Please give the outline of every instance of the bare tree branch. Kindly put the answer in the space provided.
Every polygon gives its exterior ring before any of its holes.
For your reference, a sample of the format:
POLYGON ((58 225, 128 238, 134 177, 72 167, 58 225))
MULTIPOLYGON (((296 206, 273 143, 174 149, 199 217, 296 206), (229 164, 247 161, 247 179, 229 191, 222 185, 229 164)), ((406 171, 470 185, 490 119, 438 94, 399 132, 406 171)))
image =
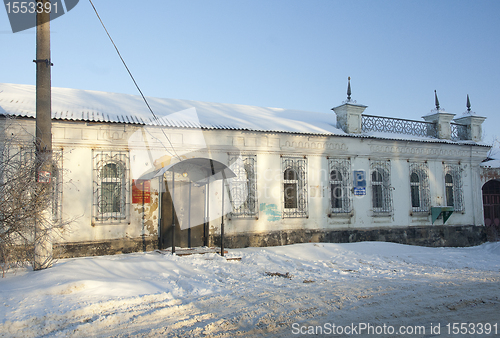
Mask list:
MULTIPOLYGON (((28 265, 34 266, 34 245, 36 241, 50 239, 49 236, 56 236, 66 229, 72 220, 64 221, 56 210, 59 202, 57 194, 52 192, 62 189, 59 185, 63 183, 54 176, 50 183, 44 184, 37 183, 36 174, 36 167, 41 164, 35 159, 35 137, 23 127, 16 119, 4 116, 0 124, 0 266, 4 276, 7 269, 28 265), (35 220, 41 230, 35 233, 35 220)), ((59 153, 54 153, 52 161, 54 167, 52 172, 56 173, 62 169, 57 167, 59 153)))

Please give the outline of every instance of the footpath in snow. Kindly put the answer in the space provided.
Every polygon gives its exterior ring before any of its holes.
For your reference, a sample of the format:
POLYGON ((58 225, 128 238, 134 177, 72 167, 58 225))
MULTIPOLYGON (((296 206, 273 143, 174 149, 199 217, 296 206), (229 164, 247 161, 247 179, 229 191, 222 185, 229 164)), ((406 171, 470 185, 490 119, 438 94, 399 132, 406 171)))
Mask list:
POLYGON ((348 244, 312 243, 263 248, 230 249, 226 257, 241 257, 240 261, 228 260, 216 254, 193 255, 180 257, 166 252, 153 252, 59 260, 52 268, 43 271, 19 270, 11 272, 0 281, 0 337, 131 337, 198 337, 202 336, 219 337, 260 336, 287 337, 313 332, 325 336, 353 330, 363 336, 371 336, 370 326, 376 336, 411 337, 454 336, 447 331, 453 329, 454 323, 467 323, 467 336, 489 336, 500 335, 500 243, 486 243, 480 246, 467 248, 430 248, 378 242, 365 242, 348 244), (376 335, 379 330, 394 331, 376 335))

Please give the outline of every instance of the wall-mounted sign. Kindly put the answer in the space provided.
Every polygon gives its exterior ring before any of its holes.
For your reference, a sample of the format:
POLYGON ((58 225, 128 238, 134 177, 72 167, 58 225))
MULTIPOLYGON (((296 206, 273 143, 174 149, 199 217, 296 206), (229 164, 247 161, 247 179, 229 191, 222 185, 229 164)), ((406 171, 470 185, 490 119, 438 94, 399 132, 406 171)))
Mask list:
POLYGON ((151 181, 147 180, 132 180, 132 203, 150 203, 150 185, 151 181))
POLYGON ((38 173, 38 177, 37 179, 38 183, 50 183, 51 181, 51 173, 47 171, 39 171, 38 173))
POLYGON ((366 195, 366 174, 364 170, 355 170, 354 173, 354 182, 353 180, 354 194, 356 196, 361 196, 366 195))

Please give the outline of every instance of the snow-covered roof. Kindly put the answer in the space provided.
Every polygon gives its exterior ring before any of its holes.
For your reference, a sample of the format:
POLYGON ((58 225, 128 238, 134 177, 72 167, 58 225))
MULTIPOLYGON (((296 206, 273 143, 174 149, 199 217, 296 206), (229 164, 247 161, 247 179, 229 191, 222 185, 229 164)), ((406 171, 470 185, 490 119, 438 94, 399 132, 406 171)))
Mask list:
MULTIPOLYGON (((155 120, 141 96, 106 92, 52 87, 52 119, 94 122, 104 122, 188 128, 223 129, 294 133, 320 135, 335 135, 362 138, 373 138, 389 140, 401 140, 423 142, 465 144, 478 144, 471 141, 458 141, 442 140, 430 137, 418 137, 404 134, 369 132, 361 134, 346 134, 343 130, 336 128, 336 113, 321 113, 279 108, 262 107, 234 104, 216 103, 187 100, 147 97, 148 102, 158 119, 155 120)), ((0 84, 0 115, 9 115, 34 118, 36 114, 36 89, 34 85, 0 84)))
POLYGON ((491 148, 490 152, 488 154, 488 160, 482 163, 481 166, 485 168, 500 168, 500 148, 491 148))
MULTIPOLYGON (((218 129, 229 129, 259 131, 267 131, 335 135, 342 135, 346 133, 336 127, 336 117, 334 113, 314 113, 296 110, 277 108, 270 108, 233 104, 214 103, 186 100, 147 97, 148 102, 155 114, 160 119, 155 120, 144 102, 140 96, 114 93, 52 87, 52 117, 56 119, 80 121, 108 122, 176 127, 218 129), (183 114, 175 114, 192 108, 196 110, 197 119, 188 118, 193 114, 186 114, 186 119, 182 118, 183 114)), ((0 114, 28 117, 35 117, 36 110, 35 99, 35 85, 0 84, 0 114)))

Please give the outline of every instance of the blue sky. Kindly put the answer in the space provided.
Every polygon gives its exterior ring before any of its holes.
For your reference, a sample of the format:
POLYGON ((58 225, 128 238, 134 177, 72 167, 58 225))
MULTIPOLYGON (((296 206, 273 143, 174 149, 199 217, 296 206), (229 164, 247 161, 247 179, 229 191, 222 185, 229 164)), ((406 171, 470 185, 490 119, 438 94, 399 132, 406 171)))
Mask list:
MULTIPOLYGON (((441 107, 458 115, 466 110, 466 94, 470 95, 472 110, 488 118, 484 124, 485 141, 491 142, 494 136, 500 137, 500 117, 498 111, 500 92, 500 0, 409 1, 262 0, 176 1, 119 1, 92 0, 145 95, 149 96, 299 109, 310 111, 326 112, 346 99, 347 76, 351 76, 353 99, 368 106, 367 114, 418 119, 434 108, 434 89, 438 92, 441 107)), ((73 10, 52 22, 52 86, 136 94, 136 90, 87 0, 81 0, 73 10)), ((26 84, 35 84, 35 29, 12 34, 5 11, 0 10, 0 37, 2 44, 0 82, 26 84)))

